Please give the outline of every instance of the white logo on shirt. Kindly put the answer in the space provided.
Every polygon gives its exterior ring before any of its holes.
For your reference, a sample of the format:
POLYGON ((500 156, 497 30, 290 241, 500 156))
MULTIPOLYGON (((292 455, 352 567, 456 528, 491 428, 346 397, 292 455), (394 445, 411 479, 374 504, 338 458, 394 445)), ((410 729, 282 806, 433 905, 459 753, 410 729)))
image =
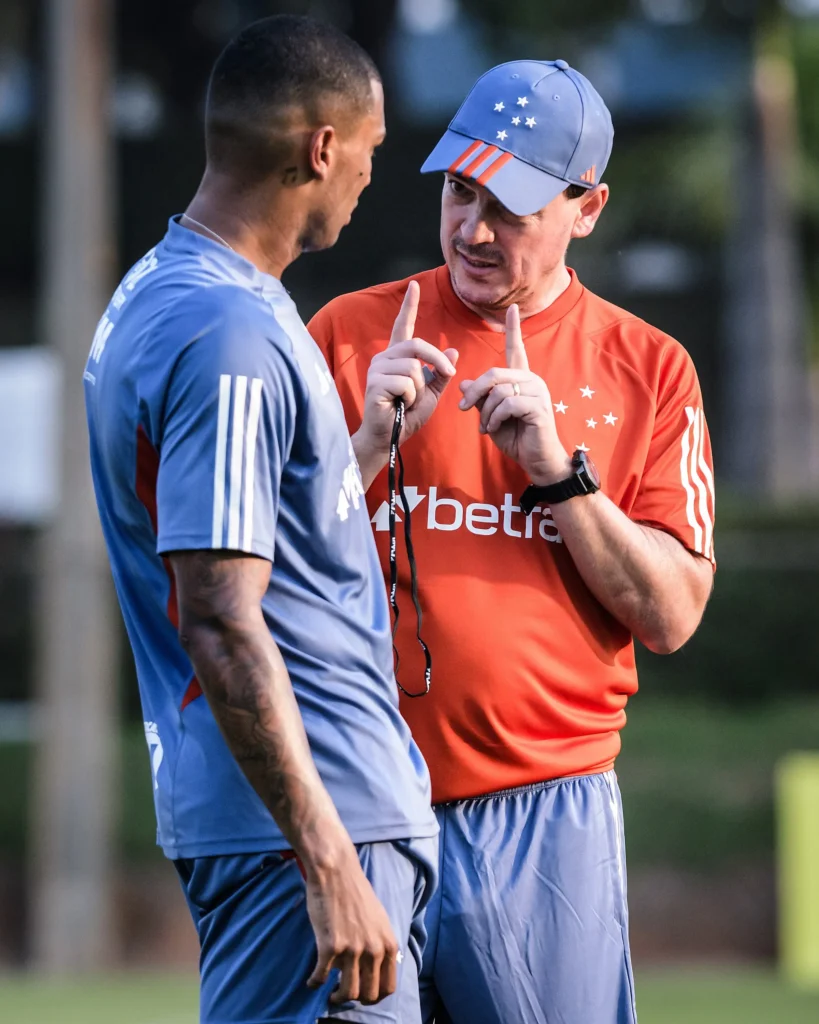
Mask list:
POLYGON ((99 322, 95 333, 92 344, 89 358, 99 363, 109 338, 115 326, 106 313, 99 322))
POLYGON ((164 757, 164 750, 158 732, 158 727, 155 722, 145 721, 144 723, 145 733, 151 759, 151 767, 154 786, 154 790, 158 790, 158 773, 164 757))
POLYGON ((117 311, 123 306, 127 298, 126 292, 133 292, 138 282, 158 268, 159 262, 155 254, 157 249, 152 248, 128 273, 116 291, 112 300, 112 304, 117 311))
MULTIPOLYGON (((132 292, 138 282, 157 268, 159 264, 155 254, 155 249, 151 249, 129 272, 118 287, 111 301, 111 307, 116 310, 121 309, 127 298, 126 292, 132 292)), ((89 359, 99 364, 107 343, 114 328, 114 324, 107 311, 98 323, 92 343, 89 359)), ((97 378, 91 373, 86 371, 83 378, 94 385, 97 378)))
POLYGON ((350 445, 351 460, 343 472, 342 486, 339 491, 336 513, 341 521, 347 521, 351 505, 356 511, 361 506, 361 500, 365 494, 357 461, 350 445))
MULTIPOLYGON (((539 537, 551 543, 562 543, 563 539, 555 524, 548 507, 535 506, 531 515, 524 517, 519 506, 512 504, 512 493, 506 493, 502 505, 476 502, 465 505, 455 498, 438 497, 438 487, 430 487, 428 494, 419 493, 417 487, 407 487, 405 490, 410 513, 427 498, 427 515, 425 523, 427 529, 450 532, 464 528, 470 533, 481 536, 488 536, 501 532, 508 536, 526 539, 533 538, 536 521, 539 537)), ((389 529, 389 503, 384 501, 370 520, 378 533, 389 529)))

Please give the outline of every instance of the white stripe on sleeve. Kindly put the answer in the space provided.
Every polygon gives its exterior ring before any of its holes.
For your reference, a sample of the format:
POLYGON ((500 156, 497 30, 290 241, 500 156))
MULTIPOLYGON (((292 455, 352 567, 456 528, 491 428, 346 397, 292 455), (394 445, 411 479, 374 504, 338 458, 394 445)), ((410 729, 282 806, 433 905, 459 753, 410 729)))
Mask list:
POLYGON ((715 497, 713 476, 704 455, 704 442, 706 430, 704 413, 701 408, 699 412, 700 426, 700 438, 698 452, 698 463, 699 469, 705 481, 711 500, 710 509, 708 503, 707 496, 701 498, 700 507, 705 529, 704 548, 703 553, 708 557, 713 557, 713 515, 711 511, 715 506, 715 497))
POLYGON ((245 449, 244 506, 244 528, 241 548, 245 551, 251 551, 253 527, 256 447, 258 429, 260 414, 263 382, 261 378, 252 378, 247 427, 247 437, 245 449))
POLYGON ((220 376, 216 444, 214 467, 213 496, 212 548, 223 548, 224 513, 225 501, 225 476, 228 424, 231 387, 231 375, 224 374, 220 376))
POLYGON ((686 513, 688 522, 694 532, 694 548, 697 552, 702 553, 702 528, 696 516, 695 503, 696 498, 694 490, 689 479, 688 466, 692 450, 691 440, 692 430, 696 417, 695 409, 689 406, 685 409, 688 419, 688 424, 682 436, 681 443, 682 452, 680 467, 681 480, 686 493, 686 513))
POLYGON ((247 386, 247 376, 236 376, 235 381, 231 447, 229 504, 228 517, 228 532, 227 547, 236 550, 239 546, 240 520, 242 485, 243 456, 245 433, 245 409, 247 386))
POLYGON ((699 553, 705 555, 709 554, 710 546, 710 517, 708 509, 708 496, 705 484, 698 469, 701 451, 702 435, 704 431, 704 422, 701 409, 697 408, 695 412, 692 450, 691 455, 691 479, 695 483, 699 497, 699 520, 703 526, 705 537, 701 548, 698 548, 699 553))

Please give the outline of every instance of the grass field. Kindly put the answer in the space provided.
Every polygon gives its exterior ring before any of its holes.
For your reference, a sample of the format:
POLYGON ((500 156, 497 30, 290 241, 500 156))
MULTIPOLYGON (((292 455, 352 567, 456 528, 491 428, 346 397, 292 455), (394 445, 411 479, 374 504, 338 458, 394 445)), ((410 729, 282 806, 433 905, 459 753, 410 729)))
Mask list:
MULTIPOLYGON (((159 975, 119 976, 73 983, 48 983, 33 977, 10 975, 0 978, 0 1020, 5 1024, 197 1024, 196 993, 192 980, 159 975)), ((819 1019, 819 996, 795 993, 780 983, 772 973, 759 970, 692 970, 642 971, 637 978, 640 1024, 815 1024, 819 1019)))

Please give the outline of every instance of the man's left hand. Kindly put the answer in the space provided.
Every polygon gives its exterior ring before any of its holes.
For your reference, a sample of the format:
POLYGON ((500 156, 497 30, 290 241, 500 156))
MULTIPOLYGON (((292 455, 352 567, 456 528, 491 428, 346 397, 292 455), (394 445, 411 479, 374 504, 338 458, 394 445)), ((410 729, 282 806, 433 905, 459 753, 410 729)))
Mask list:
POLYGON ((550 392, 545 381, 530 370, 521 331, 519 308, 514 304, 508 308, 506 318, 506 366, 493 368, 474 381, 464 380, 460 385, 463 396, 459 407, 465 411, 475 406, 480 414, 480 433, 487 433, 500 450, 520 464, 534 484, 542 486, 559 481, 571 475, 571 459, 558 438, 550 392))

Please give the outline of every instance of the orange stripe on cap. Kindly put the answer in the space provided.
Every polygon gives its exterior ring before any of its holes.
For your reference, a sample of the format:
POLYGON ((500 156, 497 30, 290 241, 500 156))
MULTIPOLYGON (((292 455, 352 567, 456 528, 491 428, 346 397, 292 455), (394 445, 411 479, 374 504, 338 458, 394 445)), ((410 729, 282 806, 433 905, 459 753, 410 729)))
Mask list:
POLYGON ((505 152, 491 163, 476 180, 479 185, 484 185, 504 166, 513 158, 513 153, 505 152))
POLYGON ((498 147, 491 145, 483 151, 469 164, 460 172, 464 177, 472 177, 475 170, 489 158, 498 152, 498 147))
POLYGON ((455 173, 458 166, 470 158, 477 149, 484 145, 483 141, 478 140, 471 143, 461 155, 452 163, 448 169, 449 173, 455 173))

